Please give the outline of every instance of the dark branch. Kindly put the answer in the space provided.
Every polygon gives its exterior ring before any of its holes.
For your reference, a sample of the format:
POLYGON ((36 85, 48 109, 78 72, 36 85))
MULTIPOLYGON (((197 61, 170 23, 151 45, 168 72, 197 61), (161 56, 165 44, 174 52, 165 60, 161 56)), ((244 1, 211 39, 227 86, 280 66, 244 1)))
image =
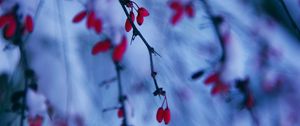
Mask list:
POLYGON ((125 101, 127 98, 123 93, 122 85, 121 80, 121 71, 122 69, 119 63, 120 62, 114 62, 116 73, 117 71, 117 75, 118 89, 118 93, 119 101, 121 105, 121 110, 123 111, 123 115, 124 115, 123 121, 121 126, 128 126, 127 120, 127 116, 126 111, 125 101))
POLYGON ((157 72, 155 72, 153 62, 153 55, 157 54, 158 55, 159 55, 155 50, 153 47, 151 47, 139 30, 138 30, 136 26, 132 20, 125 6, 131 1, 127 0, 119 0, 120 3, 123 9, 133 28, 133 36, 138 36, 140 37, 147 48, 149 55, 150 60, 151 76, 155 85, 156 90, 155 91, 153 94, 156 96, 159 95, 159 96, 162 95, 164 96, 165 95, 165 91, 161 88, 159 86, 157 82, 156 76, 157 74, 157 72))
POLYGON ((284 1, 283 0, 279 0, 281 4, 282 5, 284 10, 287 15, 289 20, 291 23, 293 27, 298 33, 299 36, 300 34, 300 30, 298 26, 297 25, 297 24, 291 15, 284 1))
POLYGON ((223 39, 221 31, 220 26, 223 20, 222 21, 222 17, 216 16, 212 13, 211 9, 206 0, 201 0, 201 1, 203 4, 204 9, 206 12, 206 13, 211 21, 213 25, 214 30, 219 40, 222 50, 221 59, 220 57, 220 62, 222 63, 224 62, 226 58, 225 51, 225 45, 224 45, 225 43, 223 39))

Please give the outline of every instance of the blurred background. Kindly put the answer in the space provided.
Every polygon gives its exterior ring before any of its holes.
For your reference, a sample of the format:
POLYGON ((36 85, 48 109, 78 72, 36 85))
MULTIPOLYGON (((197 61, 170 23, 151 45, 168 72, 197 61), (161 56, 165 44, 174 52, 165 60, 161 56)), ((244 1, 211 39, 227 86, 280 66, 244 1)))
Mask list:
MULTIPOLYGON (((144 18, 144 22, 141 26, 135 23, 140 32, 160 56, 153 55, 154 68, 157 73, 157 79, 159 86, 165 90, 171 114, 170 126, 300 126, 299 104, 300 78, 300 34, 299 30, 300 24, 300 0, 294 0, 141 0, 133 0, 140 7, 144 7, 149 11, 150 15, 144 18), (171 21, 179 10, 170 5, 177 3, 183 7, 191 5, 194 15, 190 16, 186 10, 175 24, 171 21), (218 73, 218 77, 213 79, 213 84, 204 83, 213 73, 218 73), (226 88, 214 88, 224 84, 226 88), (222 55, 226 56, 225 60, 219 60, 222 55), (215 94, 211 92, 218 89, 215 94)), ((34 72, 34 80, 38 86, 34 92, 30 87, 26 92, 26 106, 24 125, 37 126, 30 123, 30 119, 41 115, 43 126, 116 126, 122 124, 122 118, 118 118, 117 109, 121 105, 118 100, 118 87, 115 68, 112 58, 113 50, 94 55, 90 53, 97 42, 110 38, 113 45, 118 45, 123 35, 127 36, 128 43, 126 51, 120 64, 122 65, 121 77, 123 92, 127 97, 125 104, 128 124, 134 126, 156 126, 165 125, 164 122, 160 123, 156 120, 157 109, 162 105, 164 98, 152 95, 155 89, 151 75, 149 55, 146 47, 138 35, 131 44, 132 31, 126 32, 124 27, 126 16, 118 0, 1 0, 1 8, 0 12, 2 16, 10 12, 15 5, 19 6, 17 11, 18 19, 24 19, 24 15, 31 15, 34 23, 33 32, 22 36, 21 44, 13 44, 16 40, 7 39, 3 37, 5 28, 1 28, 0 49, 0 126, 11 126, 20 125, 22 111, 14 108, 13 97, 16 92, 24 90, 26 81, 25 70, 31 68, 34 72), (86 18, 78 23, 73 23, 73 18, 82 10, 93 10, 97 18, 101 19, 103 23, 102 33, 98 34, 94 31, 86 27, 86 18), (27 63, 24 68, 22 56, 26 59, 27 63), (25 50, 20 50, 21 45, 25 50)))

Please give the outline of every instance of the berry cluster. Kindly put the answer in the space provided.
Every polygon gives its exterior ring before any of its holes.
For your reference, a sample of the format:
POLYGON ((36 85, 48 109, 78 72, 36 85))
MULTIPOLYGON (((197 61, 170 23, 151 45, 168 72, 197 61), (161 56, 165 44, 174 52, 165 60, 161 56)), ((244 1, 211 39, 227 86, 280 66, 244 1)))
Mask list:
POLYGON ((186 4, 182 3, 178 1, 172 1, 169 6, 170 6, 170 7, 173 11, 173 15, 171 19, 171 24, 176 25, 182 18, 185 13, 189 18, 190 18, 194 17, 195 13, 194 8, 192 3, 190 2, 186 4))
POLYGON ((135 2, 131 1, 130 1, 126 4, 126 8, 127 7, 130 9, 130 19, 129 18, 126 19, 125 25, 125 29, 127 32, 131 31, 132 27, 131 22, 130 24, 130 20, 131 18, 132 23, 133 22, 135 21, 135 15, 133 10, 134 10, 138 13, 137 14, 136 20, 139 25, 142 25, 144 21, 144 17, 146 17, 150 15, 148 11, 143 7, 139 7, 135 2))
POLYGON ((166 96, 165 96, 164 100, 161 106, 161 107, 158 108, 156 116, 156 120, 160 123, 164 120, 164 121, 166 125, 169 124, 171 117, 170 109, 169 109, 166 96), (165 101, 166 103, 166 107, 164 110, 163 108, 165 101))
POLYGON ((21 33, 23 34, 27 32, 29 33, 33 32, 34 26, 34 24, 32 16, 28 14, 21 20, 23 22, 19 22, 21 21, 17 18, 22 18, 22 15, 18 15, 17 11, 18 11, 19 6, 17 5, 15 5, 12 10, 0 16, 0 28, 4 28, 3 31, 3 37, 6 39, 11 39, 15 37, 17 35, 21 33))
POLYGON ((93 10, 84 10, 80 12, 76 15, 75 16, 72 21, 74 22, 72 23, 77 23, 81 22, 84 18, 87 18, 86 22, 86 26, 88 29, 92 29, 93 28, 96 33, 99 34, 102 32, 102 25, 103 27, 102 19, 97 17, 96 16, 95 11, 93 10))
MULTIPOLYGON (((120 44, 118 44, 118 45, 114 47, 112 58, 113 58, 113 61, 118 62, 120 62, 126 50, 127 45, 127 41, 126 36, 123 36, 121 40, 120 44)), ((111 40, 107 38, 107 39, 97 42, 93 47, 91 52, 93 56, 94 55, 95 55, 101 52, 105 52, 109 50, 112 47, 111 40)))
POLYGON ((228 92, 229 88, 228 85, 223 82, 220 77, 220 73, 219 72, 215 72, 217 73, 214 73, 207 77, 204 82, 205 85, 214 84, 214 85, 211 91, 211 94, 214 95, 221 93, 225 93, 228 92))

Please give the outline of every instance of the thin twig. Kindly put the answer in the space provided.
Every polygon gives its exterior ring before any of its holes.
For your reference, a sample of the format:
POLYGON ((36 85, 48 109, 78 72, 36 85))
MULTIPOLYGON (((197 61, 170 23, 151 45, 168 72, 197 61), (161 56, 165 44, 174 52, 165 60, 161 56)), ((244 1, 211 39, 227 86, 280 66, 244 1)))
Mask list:
POLYGON ((116 73, 117 71, 117 77, 118 87, 118 91, 119 101, 121 105, 121 110, 123 113, 123 117, 124 115, 123 121, 121 126, 128 126, 127 119, 126 108, 125 104, 125 100, 127 99, 125 95, 124 96, 122 87, 121 78, 121 71, 122 69, 119 63, 120 62, 114 62, 116 73))
POLYGON ((106 80, 102 81, 99 85, 101 87, 106 86, 111 83, 117 80, 117 77, 113 77, 113 78, 106 80))
POLYGON ((291 23, 293 27, 298 33, 299 36, 300 34, 300 30, 298 26, 297 25, 297 24, 291 15, 284 1, 285 0, 279 0, 281 4, 283 7, 283 8, 289 19, 289 20, 291 23))
POLYGON ((155 72, 153 62, 153 55, 157 54, 158 55, 159 55, 151 45, 150 47, 150 45, 146 40, 139 30, 137 28, 130 16, 125 6, 126 6, 127 3, 131 1, 127 0, 119 0, 119 4, 120 3, 122 7, 124 12, 125 12, 126 16, 129 20, 131 25, 132 25, 133 31, 133 36, 139 36, 142 40, 144 44, 147 48, 149 55, 150 60, 151 76, 155 85, 156 90, 155 91, 153 94, 156 96, 157 95, 161 96, 160 95, 164 96, 165 95, 165 91, 163 91, 163 89, 159 87, 158 82, 157 84, 157 80, 156 78, 157 72, 155 72))
MULTIPOLYGON (((66 37, 68 33, 66 30, 65 18, 63 5, 60 4, 60 0, 56 0, 56 1, 58 12, 60 26, 61 34, 65 34, 63 35, 62 36, 62 47, 64 63, 65 69, 67 89, 66 98, 66 114, 68 114, 70 110, 69 109, 70 104, 69 103, 72 98, 72 94, 73 86, 70 79, 69 75, 69 67, 68 67, 70 63, 69 62, 66 53, 66 47, 65 43, 69 41, 67 37, 66 37)), ((69 116, 67 116, 66 119, 67 123, 69 120, 69 116)))
MULTIPOLYGON (((22 38, 21 33, 18 33, 18 31, 20 31, 20 26, 18 30, 17 31, 17 37, 15 38, 18 38, 14 40, 16 44, 17 43, 20 42, 19 47, 21 56, 21 60, 22 64, 21 64, 24 70, 23 73, 24 71, 25 80, 24 95, 22 103, 21 112, 20 126, 24 126, 23 121, 25 118, 26 102, 27 97, 26 96, 28 89, 28 78, 26 74, 26 72, 28 69, 28 62, 26 58, 25 50, 24 45, 27 40, 29 35, 24 38, 26 39, 22 40, 22 38)), ((38 5, 37 10, 35 14, 35 18, 36 20, 39 13, 43 1, 41 0, 40 0, 38 5)), ((20 25, 21 26, 19 21, 17 21, 18 25, 19 27, 20 25)))
POLYGON ((206 0, 201 0, 201 1, 203 4, 204 10, 205 8, 206 13, 211 21, 213 25, 214 30, 218 38, 222 49, 220 61, 222 63, 224 62, 226 58, 225 51, 225 43, 223 39, 220 27, 220 22, 217 21, 216 18, 212 12, 211 9, 206 0))

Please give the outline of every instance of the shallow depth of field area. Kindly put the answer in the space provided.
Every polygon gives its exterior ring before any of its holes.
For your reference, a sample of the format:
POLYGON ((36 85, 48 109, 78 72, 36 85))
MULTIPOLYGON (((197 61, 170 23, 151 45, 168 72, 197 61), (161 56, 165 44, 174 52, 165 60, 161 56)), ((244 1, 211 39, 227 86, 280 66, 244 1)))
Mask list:
POLYGON ((161 126, 165 125, 174 126, 300 126, 300 120, 300 12, 300 0, 0 0, 0 126, 161 126))

